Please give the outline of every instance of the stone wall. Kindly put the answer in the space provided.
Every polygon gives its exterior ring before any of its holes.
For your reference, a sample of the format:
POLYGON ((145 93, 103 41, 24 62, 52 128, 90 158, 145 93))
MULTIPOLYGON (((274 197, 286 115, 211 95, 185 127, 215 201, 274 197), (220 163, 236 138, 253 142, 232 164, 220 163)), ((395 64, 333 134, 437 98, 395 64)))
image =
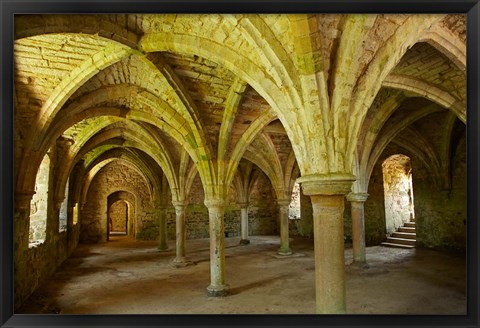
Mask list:
MULTIPOLYGON (((276 201, 268 178, 262 173, 256 182, 250 195, 250 201, 248 209, 249 219, 249 235, 264 235, 279 234, 277 227, 276 201)), ((189 196, 189 203, 186 209, 186 231, 187 239, 204 238, 209 238, 209 227, 208 210, 204 203, 204 193, 200 178, 197 176, 194 181, 189 196)), ((231 187, 228 197, 228 202, 225 208, 224 221, 225 231, 227 237, 240 236, 241 228, 241 213, 240 206, 237 205, 237 197, 235 189, 231 187)), ((168 239, 175 240, 175 209, 170 205, 167 210, 167 219, 168 239)))
MULTIPOLYGON (((158 220, 160 208, 152 205, 148 198, 149 197, 147 187, 141 176, 131 168, 122 164, 112 163, 101 169, 90 185, 86 203, 81 211, 82 230, 81 241, 87 243, 92 243, 106 241, 106 222, 107 198, 109 194, 121 190, 126 190, 135 194, 138 204, 135 204, 136 240, 158 240, 159 234, 158 220)), ((261 174, 254 186, 250 196, 250 202, 248 210, 249 216, 249 235, 265 235, 278 234, 276 200, 270 182, 265 175, 261 174)), ((202 238, 209 238, 209 227, 208 210, 204 203, 204 193, 200 178, 197 176, 194 181, 189 196, 189 203, 186 209, 186 229, 187 239, 202 238)), ((225 231, 228 237, 240 236, 241 213, 240 208, 237 204, 236 190, 232 187, 229 194, 224 217, 225 231)), ((167 237, 170 241, 175 239, 175 210, 171 202, 171 194, 167 193, 167 237)))
MULTIPOLYGON (((403 153, 411 158, 415 217, 417 238, 417 246, 422 247, 445 249, 464 250, 466 245, 466 158, 465 137, 463 137, 453 154, 452 169, 452 187, 442 191, 441 181, 435 181, 431 173, 422 164, 420 159, 398 147, 390 145, 386 149, 375 166, 371 176, 368 190, 369 196, 365 204, 365 215, 366 245, 376 245, 385 240, 386 234, 383 176, 381 164, 385 159, 394 154, 403 153)), ((350 219, 350 206, 346 206, 346 222, 350 219)))
POLYGON ((465 138, 463 138, 456 149, 452 166, 452 185, 450 189, 435 188, 424 172, 421 174, 414 175, 414 198, 416 218, 417 234, 417 242, 419 246, 440 249, 444 249, 465 250, 466 244, 466 219, 467 215, 466 206, 466 147, 465 138))
MULTIPOLYGON (((383 183, 383 172, 381 164, 383 160, 378 160, 371 175, 368 188, 368 193, 369 195, 364 205, 365 225, 365 241, 367 246, 378 245, 386 239, 385 209, 383 183)), ((350 220, 351 222, 351 205, 347 206, 350 220)), ((415 170, 412 174, 415 175, 415 170)), ((350 232, 350 239, 351 237, 351 230, 350 232)))
POLYGON ((133 168, 120 162, 116 161, 109 164, 100 170, 94 178, 91 184, 87 195, 86 202, 80 212, 81 230, 80 240, 84 243, 106 242, 107 238, 107 199, 110 194, 119 191, 127 191, 135 196, 136 203, 131 205, 135 208, 133 218, 135 225, 134 229, 136 234, 135 238, 141 240, 154 240, 158 238, 158 211, 150 197, 150 194, 146 183, 142 176, 133 168))
MULTIPOLYGON (((15 234, 14 247, 14 308, 16 309, 41 285, 46 282, 61 264, 73 251, 77 247, 79 239, 79 225, 73 225, 73 205, 67 207, 67 226, 65 231, 59 232, 59 223, 60 211, 53 206, 53 192, 44 193, 42 201, 42 216, 38 212, 38 204, 36 209, 27 208, 15 210, 14 225, 15 234), (31 225, 35 226, 36 221, 42 221, 42 243, 31 243, 31 225), (33 217, 29 214, 33 213, 33 217)), ((48 169, 48 165, 39 172, 42 181, 47 184, 43 187, 53 190, 56 181, 52 176, 55 169, 55 161, 53 161, 48 169)), ((38 201, 38 194, 37 198, 33 197, 30 206, 38 201)))
MULTIPOLYGON (((249 221, 249 235, 272 235, 279 234, 279 229, 277 221, 278 217, 278 208, 276 204, 276 198, 270 182, 267 177, 262 172, 254 185, 250 195, 250 201, 248 209, 249 221)), ((235 221, 240 223, 240 208, 236 206, 235 213, 235 221)), ((240 230, 238 230, 237 235, 240 235, 240 230)))

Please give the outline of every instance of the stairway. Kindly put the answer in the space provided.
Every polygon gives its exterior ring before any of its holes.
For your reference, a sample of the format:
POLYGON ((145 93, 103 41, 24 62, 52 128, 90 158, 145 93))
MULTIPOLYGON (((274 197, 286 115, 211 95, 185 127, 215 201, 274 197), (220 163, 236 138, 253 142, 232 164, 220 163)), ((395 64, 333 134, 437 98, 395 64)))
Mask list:
POLYGON ((414 248, 416 243, 416 233, 415 220, 414 218, 407 222, 389 237, 388 236, 386 242, 382 242, 381 245, 389 247, 404 248, 414 248))

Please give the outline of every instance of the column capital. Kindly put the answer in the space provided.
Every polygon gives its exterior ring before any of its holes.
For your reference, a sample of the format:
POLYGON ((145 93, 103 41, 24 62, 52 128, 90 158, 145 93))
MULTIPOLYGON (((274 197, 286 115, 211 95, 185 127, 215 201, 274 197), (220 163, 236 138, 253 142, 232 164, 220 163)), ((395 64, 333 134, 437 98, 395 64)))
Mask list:
POLYGON ((356 179, 354 175, 347 173, 331 173, 329 174, 312 174, 303 176, 297 179, 297 182, 301 184, 304 194, 309 196, 316 195, 344 195, 350 192, 352 184, 356 179))
POLYGON ((242 208, 247 208, 249 204, 248 202, 237 202, 237 205, 241 207, 242 208))
POLYGON ((346 195, 346 199, 351 202, 365 202, 368 198, 369 194, 367 193, 352 193, 352 192, 346 195))
POLYGON ((289 199, 277 199, 276 202, 279 207, 289 206, 291 202, 291 200, 289 199))
POLYGON ((204 203, 207 208, 214 207, 220 207, 222 208, 226 206, 226 202, 224 199, 218 198, 210 198, 204 200, 204 203))
POLYGON ((59 145, 63 147, 69 147, 73 145, 74 143, 74 139, 72 138, 61 136, 56 140, 57 145, 59 145))
POLYGON ((173 199, 172 204, 175 207, 186 207, 188 205, 188 201, 182 200, 184 201, 174 200, 173 199))
POLYGON ((15 193, 15 209, 20 210, 26 210, 29 205, 31 201, 33 196, 36 192, 34 191, 21 191, 15 193))

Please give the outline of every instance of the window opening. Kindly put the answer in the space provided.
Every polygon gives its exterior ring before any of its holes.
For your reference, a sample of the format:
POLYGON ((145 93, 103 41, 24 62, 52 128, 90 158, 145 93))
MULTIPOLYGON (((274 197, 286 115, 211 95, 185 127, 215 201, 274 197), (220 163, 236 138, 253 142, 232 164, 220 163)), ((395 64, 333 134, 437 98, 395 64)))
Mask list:
POLYGON ((296 219, 300 219, 301 215, 300 206, 300 187, 299 183, 295 183, 292 191, 291 202, 289 205, 289 219, 296 220, 296 219))
POLYGON ((48 195, 49 174, 50 162, 49 156, 45 155, 38 170, 35 183, 35 193, 32 198, 30 206, 30 217, 29 240, 29 247, 34 247, 44 242, 46 238, 47 221, 48 195))
POLYGON ((385 209, 386 230, 387 234, 393 233, 406 222, 408 222, 414 218, 413 186, 412 179, 412 170, 410 158, 404 155, 398 154, 390 157, 384 161, 382 165, 384 185, 385 209))
POLYGON ((65 193, 63 202, 62 202, 59 214, 59 232, 62 232, 67 230, 67 225, 68 205, 68 199, 69 185, 69 181, 68 179, 66 185, 65 189, 65 193))

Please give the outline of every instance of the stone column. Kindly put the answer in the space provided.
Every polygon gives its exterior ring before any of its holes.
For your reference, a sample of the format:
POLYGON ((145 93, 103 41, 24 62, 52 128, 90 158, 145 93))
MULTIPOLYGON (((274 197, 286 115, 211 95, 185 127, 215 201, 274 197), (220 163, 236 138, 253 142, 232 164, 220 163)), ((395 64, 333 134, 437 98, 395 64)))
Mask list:
POLYGON ((29 239, 30 217, 30 204, 35 191, 29 191, 27 192, 15 192, 14 230, 15 232, 14 237, 14 241, 15 245, 14 250, 16 252, 23 252, 29 249, 29 239))
POLYGON ((31 270, 31 266, 29 252, 29 237, 30 215, 30 203, 35 191, 28 191, 24 192, 15 192, 15 203, 13 223, 14 234, 13 238, 14 243, 13 253, 14 251, 14 264, 15 268, 14 273, 14 304, 19 304, 24 301, 27 296, 30 295, 30 286, 31 282, 28 279, 27 271, 31 270))
POLYGON ((344 223, 343 216, 345 195, 350 191, 354 176, 346 174, 336 174, 322 175, 316 174, 302 177, 297 180, 302 186, 305 195, 310 195, 313 209, 315 274, 316 308, 317 314, 341 314, 346 312, 345 291, 344 234, 344 223))
POLYGON ((210 248, 210 265, 211 283, 207 288, 207 295, 214 297, 222 297, 228 295, 228 285, 225 284, 225 268, 224 225, 224 213, 225 201, 222 199, 205 199, 205 205, 207 206, 209 214, 209 226, 210 248))
POLYGON ((192 262, 187 259, 185 255, 186 233, 185 226, 186 206, 187 206, 186 202, 172 202, 175 207, 176 219, 176 256, 173 261, 173 265, 176 267, 182 267, 193 264, 192 262))
POLYGON ((158 250, 162 252, 168 251, 167 238, 167 208, 165 205, 161 205, 159 209, 159 243, 158 250))
POLYGON ((246 245, 250 243, 250 242, 248 238, 248 203, 238 203, 238 204, 241 208, 241 236, 240 245, 246 245))
POLYGON ((290 200, 277 200, 279 220, 280 226, 280 247, 278 251, 278 255, 291 255, 292 252, 289 246, 289 223, 288 212, 289 208, 290 200))
POLYGON ((369 268, 366 262, 365 239, 365 232, 364 203, 368 197, 368 193, 351 193, 346 196, 347 200, 351 202, 352 231, 353 261, 351 265, 357 266, 363 268, 369 268))

